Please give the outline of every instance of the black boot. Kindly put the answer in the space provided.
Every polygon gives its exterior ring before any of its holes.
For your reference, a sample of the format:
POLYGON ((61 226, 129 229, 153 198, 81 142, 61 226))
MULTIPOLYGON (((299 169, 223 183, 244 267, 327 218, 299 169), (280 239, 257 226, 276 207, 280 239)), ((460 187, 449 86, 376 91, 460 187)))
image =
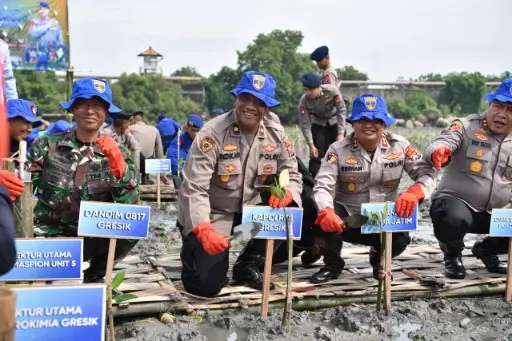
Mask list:
POLYGON ((445 270, 445 277, 453 279, 464 279, 466 275, 466 271, 463 264, 462 259, 462 251, 464 248, 464 244, 462 240, 454 241, 449 243, 445 243, 439 242, 440 247, 444 254, 445 270))
POLYGON ((380 263, 380 258, 381 258, 380 254, 375 248, 371 247, 369 255, 369 262, 373 269, 372 273, 374 279, 379 280, 379 276, 380 274, 383 270, 380 263))
POLYGON ((507 274, 507 266, 501 262, 495 252, 497 252, 491 248, 491 242, 487 237, 482 241, 476 242, 472 248, 472 252, 475 257, 481 260, 484 264, 486 268, 490 273, 503 274, 507 274))
POLYGON ((88 272, 87 269, 84 273, 83 282, 84 284, 89 283, 104 283, 105 281, 105 277, 104 279, 105 274, 103 273, 94 273, 88 272))
POLYGON ((306 249, 301 256, 302 263, 304 266, 308 266, 312 265, 320 259, 322 255, 321 254, 320 248, 316 244, 310 249, 306 249))
POLYGON ((325 266, 320 269, 319 271, 312 275, 311 280, 310 278, 311 283, 318 284, 327 282, 332 279, 336 279, 340 276, 345 264, 345 263, 342 259, 340 264, 334 269, 330 268, 329 266, 325 266))
MULTIPOLYGON (((260 270, 262 269, 265 263, 265 252, 266 244, 264 240, 252 239, 247 245, 239 256, 233 267, 232 275, 236 284, 246 285, 257 290, 263 290, 263 277, 260 270)), ((273 283, 270 283, 270 290, 273 290, 275 287, 273 283)))

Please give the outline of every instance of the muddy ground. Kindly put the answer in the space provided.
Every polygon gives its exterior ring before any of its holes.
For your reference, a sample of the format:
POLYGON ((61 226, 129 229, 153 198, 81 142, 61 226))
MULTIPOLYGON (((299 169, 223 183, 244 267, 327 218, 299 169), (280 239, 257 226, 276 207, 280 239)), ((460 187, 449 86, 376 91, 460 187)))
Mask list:
MULTIPOLYGON (((204 340, 227 341, 300 340, 419 340, 512 340, 512 309, 500 296, 486 298, 458 299, 419 300, 403 302, 394 302, 389 316, 377 313, 374 305, 355 305, 311 312, 294 312, 292 319, 292 326, 290 335, 283 335, 281 327, 282 310, 271 311, 269 317, 262 318, 256 313, 248 311, 231 312, 223 315, 211 315, 206 311, 202 317, 176 316, 174 322, 168 324, 160 323, 157 316, 146 316, 135 319, 122 319, 116 321, 117 340, 138 341, 195 341, 204 340)), ((146 254, 168 252, 179 252, 181 241, 176 226, 176 207, 173 203, 162 206, 162 210, 152 209, 151 237, 147 240, 141 241, 132 252, 138 254, 146 254)), ((435 242, 428 214, 429 202, 421 207, 420 229, 412 234, 414 243, 435 242)), ((468 239, 477 238, 472 234, 468 239)))

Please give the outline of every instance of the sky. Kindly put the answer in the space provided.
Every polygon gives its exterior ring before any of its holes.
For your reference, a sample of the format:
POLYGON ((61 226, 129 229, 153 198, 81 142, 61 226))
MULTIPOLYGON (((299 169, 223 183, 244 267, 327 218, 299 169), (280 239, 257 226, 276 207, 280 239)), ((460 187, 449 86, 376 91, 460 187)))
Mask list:
POLYGON ((236 51, 243 51, 259 33, 268 33, 275 29, 301 30, 305 38, 299 51, 309 53, 321 45, 329 45, 332 64, 336 67, 351 65, 368 74, 372 81, 394 81, 401 77, 408 79, 427 73, 470 72, 479 71, 485 74, 499 74, 512 68, 512 44, 510 40, 510 19, 512 12, 512 1, 508 0, 337 0, 262 0, 258 1, 212 0, 69 0, 69 14, 71 41, 71 62, 77 72, 98 75, 117 75, 123 72, 138 72, 143 60, 136 56, 150 46, 164 56, 160 65, 165 76, 183 66, 194 66, 204 77, 217 72, 223 66, 236 67, 237 57, 236 51))

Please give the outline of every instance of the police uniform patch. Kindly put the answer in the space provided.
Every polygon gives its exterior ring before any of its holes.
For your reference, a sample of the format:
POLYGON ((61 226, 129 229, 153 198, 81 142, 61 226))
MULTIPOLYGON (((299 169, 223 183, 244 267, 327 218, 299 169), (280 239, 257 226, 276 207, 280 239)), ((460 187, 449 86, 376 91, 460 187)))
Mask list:
POLYGON ((389 144, 387 138, 383 135, 381 139, 381 147, 384 148, 389 148, 389 144))
POLYGON ((273 166, 271 164, 267 164, 265 165, 264 165, 263 169, 263 173, 266 174, 272 174, 273 170, 273 166))
POLYGON ((345 182, 357 182, 357 177, 352 176, 349 176, 345 177, 345 182))
POLYGON ((263 151, 268 152, 272 152, 276 150, 277 149, 277 145, 274 145, 268 144, 262 147, 263 151))
POLYGON ((98 92, 103 93, 105 92, 105 82, 100 80, 93 79, 92 82, 94 87, 98 92))
POLYGON ((410 160, 415 161, 419 160, 422 156, 416 149, 414 146, 410 145, 405 149, 405 153, 410 160))
POLYGON ((229 164, 225 166, 225 170, 230 173, 234 172, 237 168, 235 164, 229 164))
POLYGON ((326 156, 326 160, 329 164, 333 164, 338 163, 338 158, 336 154, 332 152, 328 152, 326 156))
POLYGON ((346 162, 344 163, 351 165, 356 165, 358 162, 359 161, 355 158, 351 156, 352 157, 350 157, 344 161, 346 162))
POLYGON ((229 145, 225 145, 223 148, 224 151, 235 151, 239 148, 237 146, 232 144, 227 144, 229 145))
POLYGON ((457 122, 452 123, 449 128, 450 131, 458 131, 462 129, 463 128, 463 124, 459 121, 455 121, 457 122))
POLYGON ((283 140, 283 144, 284 144, 289 156, 292 157, 296 155, 293 145, 286 135, 285 138, 283 140))
POLYGON ((475 173, 480 173, 482 171, 483 167, 482 163, 478 161, 472 161, 470 164, 470 171, 471 171, 475 173))
POLYGON ((483 155, 483 151, 480 147, 476 152, 477 153, 475 153, 477 157, 482 157, 483 155))
POLYGON ((31 111, 35 116, 37 112, 37 106, 35 104, 31 104, 31 111))
POLYGON ((212 137, 206 136, 202 138, 200 145, 201 151, 204 153, 206 153, 212 150, 215 146, 215 141, 212 137))
POLYGON ((303 105, 301 105, 299 111, 300 109, 301 114, 305 114, 306 107, 303 105))
POLYGON ((354 182, 351 182, 347 183, 347 190, 351 192, 354 192, 356 189, 356 184, 354 182))
POLYGON ((221 181, 225 183, 229 182, 230 181, 230 177, 232 176, 229 175, 221 175, 220 178, 221 181))
POLYGON ((476 133, 475 136, 475 137, 479 139, 479 140, 486 141, 490 138, 489 137, 485 135, 480 133, 476 133))
POLYGON ((377 98, 373 96, 367 96, 369 97, 364 97, 364 101, 365 105, 366 108, 371 111, 375 109, 377 100, 377 98))
POLYGON ((322 84, 329 84, 329 74, 324 74, 322 78, 322 84))
POLYGON ((263 87, 265 83, 266 79, 263 75, 255 74, 254 74, 252 78, 252 82, 254 89, 259 90, 261 90, 263 87))
POLYGON ((389 160, 394 160, 400 157, 404 153, 400 152, 396 152, 389 154, 385 156, 384 155, 384 159, 389 160))

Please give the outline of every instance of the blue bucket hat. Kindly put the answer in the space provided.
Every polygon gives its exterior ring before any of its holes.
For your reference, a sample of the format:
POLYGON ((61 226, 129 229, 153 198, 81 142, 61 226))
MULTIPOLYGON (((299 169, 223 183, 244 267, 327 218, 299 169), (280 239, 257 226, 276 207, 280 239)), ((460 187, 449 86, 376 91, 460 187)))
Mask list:
POLYGON ((64 120, 58 120, 58 121, 50 125, 50 126, 47 130, 48 135, 49 134, 58 134, 71 131, 73 127, 74 126, 70 123, 64 120))
POLYGON ((357 97, 353 102, 352 111, 351 115, 346 118, 346 122, 352 123, 361 120, 362 118, 366 118, 370 120, 382 120, 387 128, 395 123, 396 119, 389 115, 386 104, 385 100, 381 97, 377 95, 373 94, 364 94, 357 97))
POLYGON ((79 98, 91 99, 93 97, 98 97, 104 101, 108 104, 108 112, 111 114, 115 114, 121 112, 121 109, 116 106, 112 103, 112 92, 109 84, 106 80, 98 78, 83 78, 74 82, 72 91, 71 100, 67 102, 63 102, 59 103, 61 107, 70 112, 70 109, 75 100, 79 98))
POLYGON ((487 94, 485 97, 488 102, 490 103, 495 100, 502 102, 512 102, 512 79, 505 79, 496 90, 495 92, 491 94, 487 94))
POLYGON ((203 120, 200 115, 199 115, 195 113, 190 113, 188 116, 187 126, 198 129, 201 129, 203 125, 203 120))
POLYGON ((50 8, 50 7, 48 3, 46 2, 40 2, 38 3, 41 8, 51 9, 50 8))
POLYGON ((271 75, 255 71, 248 71, 243 74, 241 79, 236 88, 230 91, 231 95, 238 96, 243 93, 251 94, 264 102, 267 107, 275 107, 280 105, 280 102, 275 99, 275 93, 276 83, 271 75))
POLYGON ((7 118, 10 119, 17 117, 21 117, 32 124, 32 127, 35 128, 39 127, 42 123, 36 115, 37 111, 38 111, 37 106, 33 103, 29 101, 22 99, 11 99, 7 101, 7 118))

